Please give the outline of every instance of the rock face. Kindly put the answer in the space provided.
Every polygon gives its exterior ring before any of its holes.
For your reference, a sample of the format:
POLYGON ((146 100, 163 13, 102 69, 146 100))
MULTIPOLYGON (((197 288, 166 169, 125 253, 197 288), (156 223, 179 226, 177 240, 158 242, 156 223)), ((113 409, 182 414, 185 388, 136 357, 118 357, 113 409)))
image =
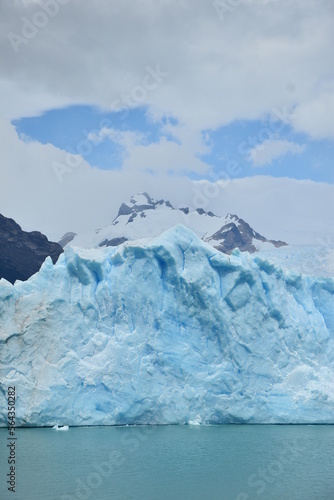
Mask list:
POLYGON ((54 264, 63 251, 62 247, 56 243, 50 242, 45 235, 37 231, 29 232, 22 231, 21 227, 12 219, 7 218, 0 214, 0 278, 4 278, 13 284, 17 279, 24 281, 37 272, 47 257, 50 256, 54 264))
MULTIPOLYGON (((119 246, 89 250, 66 248, 55 266, 48 258, 38 273, 25 282, 13 285, 0 280, 0 370, 3 387, 18 385, 16 425, 53 425, 60 422, 69 425, 146 424, 223 423, 334 423, 334 278, 313 278, 284 271, 265 260, 237 250, 229 256, 217 251, 183 226, 177 226, 158 237, 145 242, 127 242, 119 246)), ((0 401, 0 425, 7 426, 7 407, 4 398, 0 401)))
POLYGON ((58 242, 59 245, 63 248, 69 243, 73 240, 76 235, 76 233, 72 232, 68 232, 63 235, 63 236, 58 242))
POLYGON ((259 249, 254 245, 259 245, 259 242, 272 244, 275 247, 279 247, 287 245, 284 241, 269 240, 260 234, 254 231, 250 226, 250 225, 236 215, 228 214, 225 219, 225 224, 218 231, 208 238, 205 239, 214 246, 217 250, 229 254, 237 248, 241 251, 247 251, 253 253, 259 249))
POLYGON ((114 238, 111 240, 105 240, 99 244, 99 247, 103 247, 104 246, 108 247, 111 246, 117 246, 127 241, 127 239, 123 237, 119 238, 114 238))

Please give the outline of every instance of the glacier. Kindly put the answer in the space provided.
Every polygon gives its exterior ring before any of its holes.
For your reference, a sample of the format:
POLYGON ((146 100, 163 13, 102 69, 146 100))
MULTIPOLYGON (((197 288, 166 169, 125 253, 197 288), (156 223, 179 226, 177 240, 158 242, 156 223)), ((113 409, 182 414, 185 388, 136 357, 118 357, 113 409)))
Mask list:
MULTIPOLYGON (((191 230, 179 225, 154 238, 124 243, 118 247, 83 249, 68 246, 55 265, 47 258, 39 272, 25 282, 17 281, 13 286, 3 278, 0 282, 0 368, 3 397, 8 386, 16 386, 16 424, 20 426, 87 425, 263 423, 334 423, 334 277, 319 278, 285 271, 261 257, 235 251, 230 255, 222 254, 198 238, 191 230)), ((7 426, 7 404, 1 397, 0 426, 7 426)))

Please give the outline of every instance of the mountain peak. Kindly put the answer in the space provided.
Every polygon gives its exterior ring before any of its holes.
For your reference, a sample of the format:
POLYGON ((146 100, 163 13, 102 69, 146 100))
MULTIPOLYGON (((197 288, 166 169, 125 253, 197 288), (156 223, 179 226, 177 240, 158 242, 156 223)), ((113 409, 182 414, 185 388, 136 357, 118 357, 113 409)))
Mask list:
POLYGON ((132 222, 139 212, 143 218, 145 216, 144 212, 147 210, 155 210, 157 207, 165 205, 167 207, 174 210, 174 208, 170 202, 162 199, 160 200, 155 200, 149 196, 146 192, 144 192, 131 196, 129 204, 123 203, 120 207, 116 218, 114 219, 113 224, 116 224, 120 221, 116 220, 121 216, 125 216, 130 215, 128 222, 132 222))
POLYGON ((256 231, 246 222, 238 217, 237 215, 228 213, 225 218, 225 224, 216 232, 206 239, 210 244, 214 245, 215 248, 224 253, 231 253, 235 248, 239 248, 242 251, 247 251, 251 253, 256 252, 264 243, 268 243, 276 247, 284 246, 287 243, 281 241, 269 240, 256 231))
POLYGON ((225 224, 232 223, 238 223, 241 219, 235 214, 228 213, 225 217, 225 224))
POLYGON ((132 195, 130 199, 130 203, 133 205, 137 205, 138 206, 147 204, 152 205, 154 205, 154 200, 145 192, 141 193, 138 193, 134 195, 132 195))

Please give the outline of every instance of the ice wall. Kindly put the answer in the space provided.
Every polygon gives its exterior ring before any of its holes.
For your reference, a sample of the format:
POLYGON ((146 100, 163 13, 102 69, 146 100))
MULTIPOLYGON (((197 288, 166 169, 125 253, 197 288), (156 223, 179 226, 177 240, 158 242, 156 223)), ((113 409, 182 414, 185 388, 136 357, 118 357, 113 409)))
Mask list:
MULTIPOLYGON (((39 272, 26 282, 18 282, 13 286, 4 280, 0 281, 0 371, 3 390, 9 385, 17 386, 17 425, 53 425, 57 423, 73 425, 153 423, 226 423, 231 422, 260 423, 334 422, 334 278, 318 279, 283 271, 261 258, 237 252, 230 256, 219 253, 181 225, 156 238, 98 250, 66 249, 55 266, 47 259, 39 272)), ((1 398, 0 425, 7 425, 5 398, 1 398)))

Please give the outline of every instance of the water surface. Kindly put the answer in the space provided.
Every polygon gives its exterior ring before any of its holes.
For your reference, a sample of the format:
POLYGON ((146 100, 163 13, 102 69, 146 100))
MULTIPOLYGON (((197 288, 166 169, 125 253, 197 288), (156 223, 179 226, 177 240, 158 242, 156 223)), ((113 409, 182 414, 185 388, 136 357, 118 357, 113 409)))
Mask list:
POLYGON ((291 500, 334 500, 334 426, 236 425, 217 426, 157 426, 72 428, 67 432, 57 432, 50 429, 16 429, 16 455, 17 461, 15 494, 8 492, 6 482, 8 449, 6 445, 9 432, 5 429, 0 429, 0 467, 1 473, 0 498, 20 500, 70 500, 74 499, 115 500, 291 500))

